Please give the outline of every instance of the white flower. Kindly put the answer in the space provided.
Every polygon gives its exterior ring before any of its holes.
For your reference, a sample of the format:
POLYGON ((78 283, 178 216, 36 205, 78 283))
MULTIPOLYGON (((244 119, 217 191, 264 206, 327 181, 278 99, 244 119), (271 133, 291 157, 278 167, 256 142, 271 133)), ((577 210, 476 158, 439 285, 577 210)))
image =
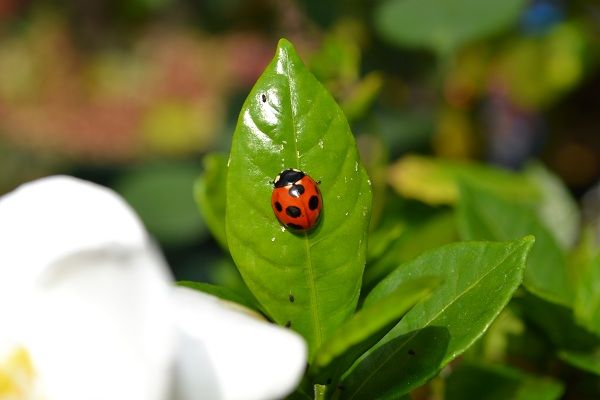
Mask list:
POLYGON ((50 177, 25 185, 0 199, 0 399, 88 400, 269 399, 285 396, 298 384, 306 363, 306 346, 298 335, 255 318, 213 297, 187 289, 174 287, 166 265, 136 216, 124 201, 108 189, 69 177, 50 177))

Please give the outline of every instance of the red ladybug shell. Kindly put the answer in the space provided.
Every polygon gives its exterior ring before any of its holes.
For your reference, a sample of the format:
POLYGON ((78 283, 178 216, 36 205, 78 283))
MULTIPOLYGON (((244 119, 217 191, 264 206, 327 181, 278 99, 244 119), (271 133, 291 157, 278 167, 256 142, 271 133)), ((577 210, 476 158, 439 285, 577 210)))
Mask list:
POLYGON ((307 231, 313 228, 318 222, 322 207, 322 197, 318 185, 312 178, 301 171, 293 169, 286 169, 279 174, 275 179, 271 202, 275 215, 280 222, 287 227, 297 231, 307 231))

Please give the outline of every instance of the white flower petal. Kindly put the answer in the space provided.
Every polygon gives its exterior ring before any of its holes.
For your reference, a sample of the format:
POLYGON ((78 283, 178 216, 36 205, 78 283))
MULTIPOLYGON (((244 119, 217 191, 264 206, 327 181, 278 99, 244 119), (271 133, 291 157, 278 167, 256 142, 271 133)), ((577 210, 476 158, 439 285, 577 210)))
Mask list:
POLYGON ((4 281, 2 274, 9 270, 13 284, 17 278, 30 283, 54 261, 67 255, 85 249, 100 248, 107 244, 120 244, 124 246, 143 247, 147 241, 145 229, 130 207, 115 193, 98 185, 66 176, 53 176, 22 185, 14 191, 0 198, 0 243, 2 247, 2 263, 0 267, 0 281, 4 281))
POLYGON ((290 392, 298 385, 306 366, 306 344, 300 336, 293 332, 255 318, 212 296, 189 289, 180 287, 173 290, 175 322, 179 329, 179 348, 174 386, 176 393, 174 398, 178 400, 194 400, 200 398, 215 400, 261 400, 282 398, 290 392))
POLYGON ((129 251, 116 247, 74 255, 54 266, 55 274, 39 286, 31 305, 35 313, 26 330, 25 341, 43 381, 45 391, 49 399, 68 400, 93 399, 152 400, 164 399, 168 388, 171 354, 171 332, 168 317, 169 285, 157 258, 149 252, 129 251))
POLYGON ((170 315, 170 280, 164 263, 152 246, 139 220, 123 200, 111 191, 100 186, 67 177, 52 177, 31 183, 0 199, 0 330, 0 336, 12 334, 12 338, 29 351, 48 400, 163 399, 168 385, 172 346, 170 315))

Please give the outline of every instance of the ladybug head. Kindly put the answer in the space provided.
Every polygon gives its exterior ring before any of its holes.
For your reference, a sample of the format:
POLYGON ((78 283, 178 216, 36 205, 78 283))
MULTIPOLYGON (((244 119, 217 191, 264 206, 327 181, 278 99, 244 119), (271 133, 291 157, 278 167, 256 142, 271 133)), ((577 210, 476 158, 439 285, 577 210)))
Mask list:
POLYGON ((275 188, 285 187, 289 185, 292 185, 304 177, 306 175, 302 171, 295 169, 287 169, 283 171, 275 178, 274 183, 275 188))

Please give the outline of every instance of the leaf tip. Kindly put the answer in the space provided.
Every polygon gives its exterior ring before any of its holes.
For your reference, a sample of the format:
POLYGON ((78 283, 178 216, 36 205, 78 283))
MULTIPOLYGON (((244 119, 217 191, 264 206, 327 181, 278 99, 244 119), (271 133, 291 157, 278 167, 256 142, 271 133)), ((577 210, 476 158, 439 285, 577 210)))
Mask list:
POLYGON ((530 247, 534 244, 536 240, 535 236, 530 234, 522 238, 521 241, 522 242, 524 246, 530 247))
POLYGON ((290 51, 295 51, 294 47, 290 41, 285 38, 281 38, 278 43, 278 44, 277 48, 280 50, 287 51, 292 50, 290 51))
POLYGON ((288 40, 284 38, 281 38, 278 43, 277 48, 275 59, 282 60, 287 60, 287 62, 296 63, 299 61, 299 57, 293 44, 288 40))
POLYGON ((517 241, 514 241, 518 248, 522 248, 523 250, 522 255, 523 253, 523 260, 524 264, 536 240, 534 235, 528 235, 517 241))

